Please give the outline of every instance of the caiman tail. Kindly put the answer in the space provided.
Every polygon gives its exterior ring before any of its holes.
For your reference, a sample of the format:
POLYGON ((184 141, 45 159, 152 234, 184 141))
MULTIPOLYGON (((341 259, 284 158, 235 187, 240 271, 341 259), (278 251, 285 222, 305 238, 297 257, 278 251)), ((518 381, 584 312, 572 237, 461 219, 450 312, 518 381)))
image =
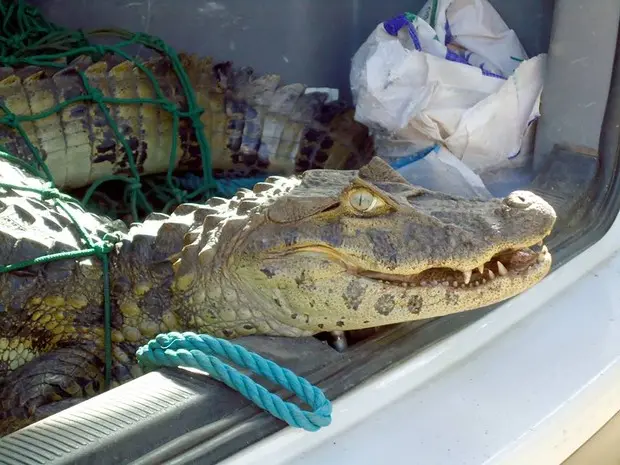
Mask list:
MULTIPOLYGON (((0 68, 0 123, 0 144, 11 154, 29 162, 35 162, 31 149, 14 124, 13 113, 32 143, 40 152, 58 188, 65 190, 83 187, 107 176, 131 173, 125 146, 132 152, 139 175, 162 173, 168 171, 174 138, 176 143, 174 171, 200 170, 202 166, 201 152, 191 119, 187 114, 182 116, 175 132, 173 112, 187 113, 188 99, 169 57, 158 56, 144 61, 142 70, 136 62, 126 61, 116 55, 108 54, 95 63, 89 56, 79 56, 62 68, 28 66, 16 69, 9 67, 0 68), (169 104, 159 98, 149 73, 153 76, 169 104), (108 99, 135 99, 121 103, 108 99), (120 142, 119 134, 127 140, 126 146, 120 142), (62 110, 49 111, 63 104, 62 110), (108 110, 108 118, 99 103, 108 110)), ((179 54, 180 60, 194 92, 197 105, 204 110, 200 117, 211 152, 214 177, 235 177, 268 174, 291 174, 318 168, 355 169, 367 162, 373 154, 373 143, 366 126, 353 120, 353 111, 342 101, 327 101, 327 93, 307 93, 304 84, 280 85, 280 76, 272 74, 258 76, 248 67, 235 69, 230 62, 214 63, 211 59, 179 54)))

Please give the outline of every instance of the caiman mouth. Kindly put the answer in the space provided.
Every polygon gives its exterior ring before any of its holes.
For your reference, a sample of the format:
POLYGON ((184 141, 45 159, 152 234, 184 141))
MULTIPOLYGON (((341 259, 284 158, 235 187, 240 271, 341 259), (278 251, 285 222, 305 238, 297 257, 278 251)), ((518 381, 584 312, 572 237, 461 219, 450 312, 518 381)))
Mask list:
POLYGON ((527 274, 550 260, 550 255, 546 246, 542 245, 513 250, 505 250, 495 255, 488 261, 471 270, 462 271, 449 268, 430 268, 414 275, 387 274, 360 270, 358 274, 365 277, 399 285, 406 287, 412 286, 431 287, 440 285, 458 288, 474 288, 482 286, 498 278, 527 274))
POLYGON ((470 288, 480 288, 495 280, 506 278, 511 279, 522 277, 539 272, 541 268, 549 267, 551 256, 547 248, 541 241, 537 245, 515 249, 508 249, 496 254, 488 261, 473 269, 464 271, 456 269, 441 267, 433 267, 418 273, 409 275, 384 273, 360 269, 347 264, 345 259, 337 252, 325 247, 307 247, 299 248, 294 252, 309 252, 329 256, 331 260, 338 261, 346 267, 348 273, 374 280, 387 284, 392 284, 404 287, 429 287, 442 286, 465 289, 470 288))

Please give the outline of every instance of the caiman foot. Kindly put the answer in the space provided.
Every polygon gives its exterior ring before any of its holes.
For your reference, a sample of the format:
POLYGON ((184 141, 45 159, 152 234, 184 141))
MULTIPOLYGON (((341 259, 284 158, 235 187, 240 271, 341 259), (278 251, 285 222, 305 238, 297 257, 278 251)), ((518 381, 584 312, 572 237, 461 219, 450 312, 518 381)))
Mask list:
POLYGON ((100 392, 104 385, 104 362, 88 351, 80 348, 60 348, 26 364, 11 373, 4 379, 0 381, 0 437, 4 436, 48 416, 58 412, 100 392))
POLYGON ((339 352, 343 352, 347 349, 348 345, 346 334, 342 331, 333 331, 329 333, 329 337, 328 342, 330 346, 339 352))

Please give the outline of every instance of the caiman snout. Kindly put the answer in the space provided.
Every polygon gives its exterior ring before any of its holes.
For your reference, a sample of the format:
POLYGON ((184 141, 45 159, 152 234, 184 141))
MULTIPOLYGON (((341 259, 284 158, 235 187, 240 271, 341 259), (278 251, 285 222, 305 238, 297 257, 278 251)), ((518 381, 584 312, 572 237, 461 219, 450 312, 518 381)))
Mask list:
POLYGON ((527 191, 514 191, 507 196, 504 200, 504 203, 508 206, 512 208, 521 209, 525 209, 535 204, 540 204, 541 207, 550 207, 542 198, 531 192, 527 191))

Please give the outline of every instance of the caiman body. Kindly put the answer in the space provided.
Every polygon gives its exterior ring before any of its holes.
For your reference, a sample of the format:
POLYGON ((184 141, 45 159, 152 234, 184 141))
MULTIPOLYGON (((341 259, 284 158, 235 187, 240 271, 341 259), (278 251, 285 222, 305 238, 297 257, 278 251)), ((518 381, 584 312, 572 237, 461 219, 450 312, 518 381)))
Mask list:
MULTIPOLYGON (((174 165, 176 171, 200 170, 202 166, 200 147, 189 116, 181 118, 175 132, 171 110, 189 111, 188 100, 168 57, 153 57, 142 64, 151 74, 172 106, 149 103, 136 103, 135 99, 160 99, 147 74, 136 65, 115 55, 106 55, 96 63, 86 56, 77 57, 63 69, 49 67, 29 66, 18 68, 0 67, 0 100, 12 114, 29 119, 21 123, 26 135, 41 153, 57 187, 65 191, 82 187, 114 174, 130 174, 127 154, 114 128, 126 138, 140 175, 162 173, 168 171, 173 141, 176 145, 174 165), (133 103, 102 102, 108 110, 113 125, 99 106, 100 98, 134 99, 133 103), (49 112, 57 105, 88 94, 96 97, 71 103, 60 111, 49 112), (79 72, 84 75, 91 89, 87 88, 79 72)), ((179 54, 180 59, 195 95, 196 104, 205 111, 199 117, 210 148, 213 172, 216 177, 235 177, 264 174, 288 175, 315 168, 358 168, 373 155, 373 143, 366 127, 353 120, 353 110, 341 101, 327 101, 327 94, 318 92, 306 93, 306 86, 301 84, 280 85, 280 77, 276 75, 255 76, 251 68, 234 69, 230 62, 213 63, 211 59, 179 54)), ((10 124, 0 124, 0 146, 13 155, 31 163, 35 161, 25 138, 10 124)), ((0 106, 0 121, 7 116, 0 106)))
MULTIPOLYGON (((133 225, 109 256, 112 308, 113 378, 118 384, 141 374, 135 363, 135 350, 162 331, 193 331, 226 338, 248 335, 307 336, 326 331, 345 331, 441 316, 489 305, 518 294, 538 282, 550 269, 551 257, 545 247, 535 248, 550 232, 556 219, 553 208, 530 192, 516 192, 503 199, 466 200, 412 186, 380 159, 376 158, 359 170, 310 170, 300 176, 270 178, 251 190, 241 190, 231 201, 215 197, 204 205, 182 204, 171 215, 153 214, 142 223, 133 225)), ((0 424, 7 432, 78 398, 98 393, 103 384, 103 271, 99 259, 89 257, 55 261, 0 275, 0 377, 0 424)), ((52 253, 82 249, 76 229, 65 213, 34 193, 0 189, 0 264, 14 263, 52 253)), ((71 212, 80 224, 100 237, 108 230, 125 227, 73 205, 71 212)), ((6 162, 0 162, 0 181, 42 188, 43 182, 6 162)))

